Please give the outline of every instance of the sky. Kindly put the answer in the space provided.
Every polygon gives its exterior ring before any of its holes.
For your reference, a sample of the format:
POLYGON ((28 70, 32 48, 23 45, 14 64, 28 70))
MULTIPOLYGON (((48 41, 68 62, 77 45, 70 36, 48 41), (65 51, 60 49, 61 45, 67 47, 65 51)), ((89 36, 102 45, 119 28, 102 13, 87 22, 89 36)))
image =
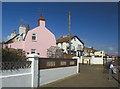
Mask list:
POLYGON ((32 29, 38 26, 38 19, 40 15, 41 12, 43 17, 46 19, 46 27, 55 35, 56 39, 60 38, 60 35, 67 36, 69 32, 69 23, 68 14, 70 10, 71 16, 71 35, 76 35, 84 42, 85 46, 89 47, 92 46, 96 48, 94 49, 100 50, 104 50, 106 53, 111 54, 117 55, 118 51, 118 3, 116 2, 37 2, 33 3, 27 2, 20 3, 20 2, 6 2, 2 3, 2 34, 3 40, 6 40, 7 36, 11 34, 16 28, 16 30, 18 34, 20 24, 24 24, 27 26, 29 23, 30 29, 32 29))

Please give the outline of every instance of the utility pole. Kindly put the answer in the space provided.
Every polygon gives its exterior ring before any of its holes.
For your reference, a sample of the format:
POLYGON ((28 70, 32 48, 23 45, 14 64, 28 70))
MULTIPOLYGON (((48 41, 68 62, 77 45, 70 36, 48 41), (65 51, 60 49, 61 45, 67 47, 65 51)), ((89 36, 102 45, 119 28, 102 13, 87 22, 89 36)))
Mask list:
POLYGON ((71 26, 70 15, 70 11, 69 13, 69 54, 71 54, 71 26))

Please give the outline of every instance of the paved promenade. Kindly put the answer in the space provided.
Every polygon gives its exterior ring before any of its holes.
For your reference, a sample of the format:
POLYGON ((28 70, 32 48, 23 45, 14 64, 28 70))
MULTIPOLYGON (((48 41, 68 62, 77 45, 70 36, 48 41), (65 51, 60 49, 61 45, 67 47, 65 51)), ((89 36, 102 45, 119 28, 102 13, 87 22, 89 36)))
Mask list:
POLYGON ((64 79, 59 80, 46 85, 40 86, 43 87, 118 87, 118 83, 115 79, 109 80, 108 79, 108 73, 103 73, 103 66, 100 66, 96 65, 98 66, 94 65, 92 66, 86 65, 82 65, 81 68, 81 70, 79 74, 76 74, 72 76, 68 77, 64 79))

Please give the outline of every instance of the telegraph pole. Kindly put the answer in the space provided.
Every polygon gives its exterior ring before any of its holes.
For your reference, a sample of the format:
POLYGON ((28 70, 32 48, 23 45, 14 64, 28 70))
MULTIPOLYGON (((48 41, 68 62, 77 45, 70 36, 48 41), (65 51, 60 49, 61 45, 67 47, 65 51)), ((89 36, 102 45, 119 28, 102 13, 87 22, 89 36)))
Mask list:
POLYGON ((71 54, 71 26, 70 15, 70 11, 69 13, 69 54, 71 54))

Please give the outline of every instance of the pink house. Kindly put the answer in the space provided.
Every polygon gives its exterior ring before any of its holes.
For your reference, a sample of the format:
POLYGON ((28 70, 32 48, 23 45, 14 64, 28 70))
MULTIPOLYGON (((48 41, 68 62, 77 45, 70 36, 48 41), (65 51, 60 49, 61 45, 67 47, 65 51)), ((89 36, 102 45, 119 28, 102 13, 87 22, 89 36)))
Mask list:
POLYGON ((29 25, 27 28, 27 33, 23 41, 17 41, 12 43, 8 43, 7 45, 9 48, 22 49, 26 52, 27 55, 27 53, 31 54, 35 54, 33 53, 38 54, 39 52, 40 57, 47 57, 47 49, 51 47, 52 46, 56 46, 56 42, 55 35, 48 30, 45 26, 45 19, 41 17, 41 13, 40 15, 40 18, 38 20, 38 27, 35 28, 31 30, 29 30, 29 25))

